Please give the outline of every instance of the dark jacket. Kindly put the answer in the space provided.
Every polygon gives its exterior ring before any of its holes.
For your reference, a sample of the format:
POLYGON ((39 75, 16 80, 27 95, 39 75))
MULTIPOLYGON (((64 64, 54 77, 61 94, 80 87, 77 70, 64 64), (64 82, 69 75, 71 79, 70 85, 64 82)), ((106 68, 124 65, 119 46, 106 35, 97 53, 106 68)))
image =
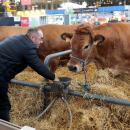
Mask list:
POLYGON ((5 10, 6 12, 5 7, 1 2, 0 4, 0 16, 5 16, 5 10))
POLYGON ((28 65, 33 69, 39 74, 43 76, 47 79, 54 80, 55 76, 41 61, 38 56, 36 50, 36 45, 25 35, 18 35, 20 36, 16 36, 10 37, 0 42, 0 81, 9 81, 17 74, 26 68, 28 65))

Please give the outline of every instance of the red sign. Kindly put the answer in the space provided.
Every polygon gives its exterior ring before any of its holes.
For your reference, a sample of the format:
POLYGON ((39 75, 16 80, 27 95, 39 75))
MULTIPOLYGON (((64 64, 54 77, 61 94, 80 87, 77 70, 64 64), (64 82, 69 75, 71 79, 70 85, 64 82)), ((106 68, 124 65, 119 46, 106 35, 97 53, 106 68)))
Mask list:
POLYGON ((32 1, 30 0, 21 0, 21 5, 31 5, 32 3, 32 1))
POLYGON ((29 18, 27 17, 21 17, 21 26, 26 27, 30 26, 29 25, 29 18))

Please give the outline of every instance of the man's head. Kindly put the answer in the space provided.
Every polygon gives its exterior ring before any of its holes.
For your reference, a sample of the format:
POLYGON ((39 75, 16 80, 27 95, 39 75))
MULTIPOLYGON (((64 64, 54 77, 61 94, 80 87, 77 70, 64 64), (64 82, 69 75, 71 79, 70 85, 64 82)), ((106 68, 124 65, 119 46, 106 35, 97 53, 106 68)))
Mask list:
POLYGON ((29 30, 28 28, 27 35, 30 39, 31 39, 34 44, 36 44, 36 45, 38 49, 43 40, 43 33, 40 29, 36 28, 30 28, 29 30))

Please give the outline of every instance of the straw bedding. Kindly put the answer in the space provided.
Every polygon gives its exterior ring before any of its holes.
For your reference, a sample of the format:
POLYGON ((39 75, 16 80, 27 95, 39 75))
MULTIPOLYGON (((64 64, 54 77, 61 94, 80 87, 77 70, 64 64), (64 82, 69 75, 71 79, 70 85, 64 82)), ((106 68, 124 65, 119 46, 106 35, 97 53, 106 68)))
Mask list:
MULTIPOLYGON (((44 115, 38 120, 36 119, 39 114, 43 111, 44 94, 40 90, 32 89, 32 88, 13 85, 10 85, 9 94, 12 106, 11 115, 11 122, 12 122, 21 126, 25 126, 26 125, 31 126, 39 130, 96 130, 130 130, 130 107, 112 104, 105 103, 100 101, 90 100, 86 100, 82 98, 76 97, 67 96, 67 101, 72 112, 72 125, 67 128, 69 120, 68 119, 68 112, 65 105, 61 99, 57 99, 48 112, 44 115)), ((97 71, 95 65, 89 65, 89 68, 87 72, 87 80, 91 86, 91 90, 90 93, 94 93, 104 95, 122 98, 125 99, 130 100, 130 75, 123 75, 115 78, 109 74, 108 70, 103 70, 97 71)), ((56 72, 58 76, 67 76, 72 78, 72 81, 70 87, 75 90, 82 91, 80 84, 84 84, 84 77, 83 72, 78 74, 67 71, 69 70, 65 67, 60 67, 56 72)), ((16 76, 17 79, 29 81, 34 82, 42 82, 43 78, 30 69, 26 69, 25 71, 21 73, 16 76)), ((49 98, 53 99, 53 95, 49 98)))

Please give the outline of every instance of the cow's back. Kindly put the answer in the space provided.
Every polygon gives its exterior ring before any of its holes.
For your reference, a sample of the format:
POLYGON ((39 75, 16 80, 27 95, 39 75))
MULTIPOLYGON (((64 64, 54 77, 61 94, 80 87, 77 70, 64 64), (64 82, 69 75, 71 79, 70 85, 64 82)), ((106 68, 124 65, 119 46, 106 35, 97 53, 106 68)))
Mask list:
POLYGON ((49 24, 47 25, 39 26, 40 30, 41 28, 43 32, 45 37, 46 38, 53 42, 53 43, 56 42, 61 42, 65 43, 64 40, 61 39, 61 34, 65 32, 74 32, 74 29, 78 26, 76 25, 61 25, 49 24))
POLYGON ((25 34, 26 33, 28 28, 26 27, 12 26, 0 26, 0 40, 2 40, 10 36, 22 34, 25 34))
POLYGON ((128 23, 108 23, 106 24, 105 24, 95 27, 93 31, 94 31, 95 34, 100 34, 104 36, 105 38, 104 42, 103 42, 101 47, 99 47, 97 46, 98 53, 95 55, 99 55, 97 56, 100 57, 100 62, 102 59, 102 66, 104 66, 103 68, 107 67, 113 69, 111 70, 115 73, 114 71, 119 72, 123 72, 125 73, 130 72, 130 24, 128 23))
POLYGON ((65 32, 74 32, 74 29, 78 26, 76 25, 61 25, 49 24, 47 25, 39 26, 40 30, 41 28, 44 36, 44 38, 43 42, 45 43, 41 44, 41 45, 38 51, 40 56, 47 55, 51 53, 53 53, 66 50, 70 48, 70 44, 65 42, 61 37, 61 34, 65 32))
POLYGON ((116 39, 120 39, 125 42, 126 39, 128 43, 130 40, 128 42, 128 39, 130 39, 130 23, 107 23, 105 24, 101 25, 94 28, 94 32, 98 34, 101 34, 107 38, 112 40, 116 39))

